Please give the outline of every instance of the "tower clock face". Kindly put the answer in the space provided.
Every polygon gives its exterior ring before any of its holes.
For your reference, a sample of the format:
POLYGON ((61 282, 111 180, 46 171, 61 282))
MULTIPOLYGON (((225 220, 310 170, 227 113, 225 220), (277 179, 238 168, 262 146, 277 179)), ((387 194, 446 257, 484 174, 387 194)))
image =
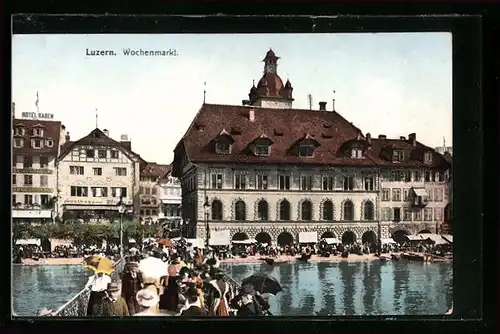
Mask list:
POLYGON ((267 68, 267 72, 270 73, 275 73, 276 71, 275 66, 271 65, 268 65, 267 68))

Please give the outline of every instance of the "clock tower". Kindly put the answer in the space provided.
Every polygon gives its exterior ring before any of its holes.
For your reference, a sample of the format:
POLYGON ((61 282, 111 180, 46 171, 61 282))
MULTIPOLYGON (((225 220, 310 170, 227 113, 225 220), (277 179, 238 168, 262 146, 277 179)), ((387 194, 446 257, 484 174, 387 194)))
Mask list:
POLYGON ((291 109, 293 100, 292 95, 293 87, 288 79, 284 85, 282 80, 277 73, 277 61, 280 57, 277 57, 271 48, 266 54, 263 60, 264 64, 264 72, 256 87, 254 83, 251 89, 249 95, 251 105, 268 108, 291 109))

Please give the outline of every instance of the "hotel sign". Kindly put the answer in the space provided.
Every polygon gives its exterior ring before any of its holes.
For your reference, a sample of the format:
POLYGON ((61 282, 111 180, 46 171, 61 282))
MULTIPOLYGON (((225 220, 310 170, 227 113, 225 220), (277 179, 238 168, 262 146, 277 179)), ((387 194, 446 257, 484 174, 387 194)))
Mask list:
POLYGON ((54 114, 49 113, 31 112, 22 112, 22 114, 21 114, 23 118, 26 118, 38 120, 53 120, 54 118, 54 114))
MULTIPOLYGON (((110 199, 102 200, 82 199, 69 199, 64 201, 64 204, 83 205, 117 205, 119 201, 119 199, 110 199)), ((126 205, 130 205, 132 201, 124 199, 123 201, 124 201, 126 205)))

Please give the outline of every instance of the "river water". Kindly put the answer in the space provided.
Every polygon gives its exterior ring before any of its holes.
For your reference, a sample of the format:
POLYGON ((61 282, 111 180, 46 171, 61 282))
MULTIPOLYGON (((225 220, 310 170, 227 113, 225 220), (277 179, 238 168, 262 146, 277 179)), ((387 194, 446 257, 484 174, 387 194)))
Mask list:
POLYGON ((276 297, 270 296, 270 311, 275 315, 422 315, 443 314, 451 308, 453 283, 452 278, 452 263, 434 263, 377 261, 343 262, 317 262, 303 263, 299 262, 270 266, 266 264, 240 264, 228 263, 220 265, 238 282, 255 273, 265 272, 279 281, 283 289, 276 297))
MULTIPOLYGON (((378 261, 352 262, 336 262, 289 263, 273 266, 265 264, 236 264, 226 263, 221 265, 237 282, 254 273, 264 272, 276 278, 285 290, 270 298, 271 312, 275 315, 399 315, 417 315, 444 314, 452 305, 452 264, 439 263, 397 262, 382 262, 378 261)), ((80 265, 59 265, 31 266, 13 265, 13 310, 20 316, 34 316, 43 307, 55 310, 75 295, 82 289, 91 273, 80 265)))

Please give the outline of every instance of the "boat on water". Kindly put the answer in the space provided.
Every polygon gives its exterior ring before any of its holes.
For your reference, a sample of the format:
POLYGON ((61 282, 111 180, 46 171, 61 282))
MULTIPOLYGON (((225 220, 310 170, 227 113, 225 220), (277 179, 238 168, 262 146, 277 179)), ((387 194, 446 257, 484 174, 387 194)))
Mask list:
POLYGON ((402 253, 401 256, 401 258, 406 260, 413 261, 423 262, 425 261, 425 257, 421 254, 411 253, 402 253))

